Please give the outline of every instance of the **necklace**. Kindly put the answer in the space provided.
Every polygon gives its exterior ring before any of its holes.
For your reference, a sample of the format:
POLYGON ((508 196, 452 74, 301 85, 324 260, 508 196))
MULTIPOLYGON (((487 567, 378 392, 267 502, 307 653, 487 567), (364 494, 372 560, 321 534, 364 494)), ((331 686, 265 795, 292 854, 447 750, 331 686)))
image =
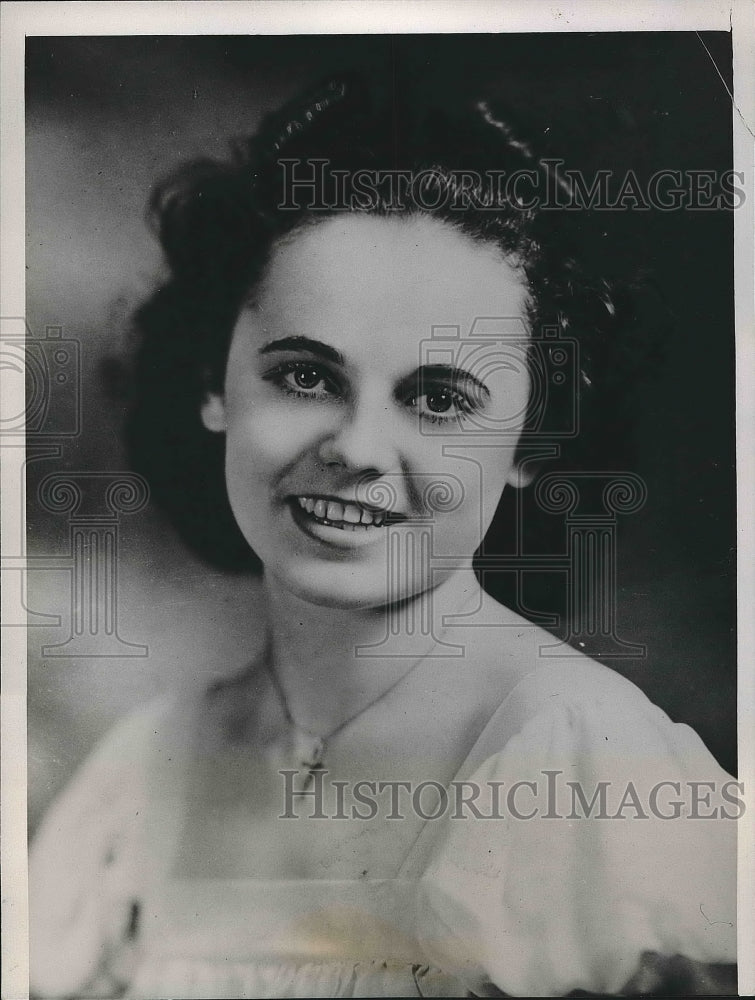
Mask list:
POLYGON ((294 752, 298 766, 307 772, 305 782, 298 794, 308 789, 316 773, 324 769, 323 759, 329 742, 339 733, 361 716, 384 699, 424 661, 435 649, 437 641, 429 651, 418 658, 412 666, 383 692, 365 705, 325 735, 316 735, 306 730, 297 723, 290 710, 288 700, 269 656, 266 659, 266 666, 272 683, 277 695, 286 720, 292 732, 294 744, 294 752))

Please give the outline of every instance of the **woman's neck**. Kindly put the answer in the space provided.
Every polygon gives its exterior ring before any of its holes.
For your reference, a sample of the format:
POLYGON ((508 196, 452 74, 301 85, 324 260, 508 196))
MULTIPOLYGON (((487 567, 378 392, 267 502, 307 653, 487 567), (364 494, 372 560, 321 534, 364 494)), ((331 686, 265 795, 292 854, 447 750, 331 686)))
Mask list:
POLYGON ((312 734, 326 736, 382 697, 432 651, 441 637, 444 615, 457 614, 474 600, 480 589, 473 571, 469 568, 455 572, 438 586, 399 605, 386 608, 343 609, 314 605, 290 593, 273 578, 264 578, 268 607, 270 664, 284 693, 289 713, 298 726, 312 734))

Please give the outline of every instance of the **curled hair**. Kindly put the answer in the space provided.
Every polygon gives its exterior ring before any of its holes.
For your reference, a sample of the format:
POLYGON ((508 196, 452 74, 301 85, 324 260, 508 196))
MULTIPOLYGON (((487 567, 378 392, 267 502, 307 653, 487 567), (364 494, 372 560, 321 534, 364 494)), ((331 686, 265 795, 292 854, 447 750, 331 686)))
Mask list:
MULTIPOLYGON (((256 290, 276 240, 304 225, 346 210, 381 215, 426 211, 475 239, 493 244, 524 273, 530 293, 527 318, 531 331, 554 327, 579 342, 579 390, 582 415, 596 394, 595 368, 609 346, 619 343, 616 298, 607 283, 588 278, 569 246, 574 233, 574 214, 518 204, 473 181, 491 169, 508 175, 516 171, 548 171, 508 118, 488 101, 429 109, 372 92, 358 76, 328 80, 267 118, 255 136, 235 143, 228 162, 204 160, 183 166, 157 186, 150 201, 150 216, 169 266, 169 278, 138 311, 135 322, 142 338, 135 363, 133 400, 125 434, 132 466, 149 480, 153 497, 190 547, 215 566, 240 569, 254 565, 255 559, 234 520, 225 491, 223 437, 205 430, 200 418, 201 401, 208 390, 222 390, 230 338, 242 306, 256 290), (398 206, 382 191, 368 202, 340 205, 336 179, 366 170, 385 173, 401 171, 424 178, 426 203, 398 206), (309 164, 327 161, 311 198, 280 207, 286 194, 280 181, 285 164, 309 164)), ((559 426, 560 414, 550 412, 545 426, 559 426)), ((555 174, 549 180, 559 186, 567 183, 555 174)), ((566 405, 553 398, 550 408, 566 405)))

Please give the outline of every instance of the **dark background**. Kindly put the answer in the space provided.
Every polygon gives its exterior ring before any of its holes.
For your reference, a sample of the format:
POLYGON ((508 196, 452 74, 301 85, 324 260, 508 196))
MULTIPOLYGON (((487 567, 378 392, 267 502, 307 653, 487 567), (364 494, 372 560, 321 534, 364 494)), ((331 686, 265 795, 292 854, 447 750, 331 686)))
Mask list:
MULTIPOLYGON (((27 321, 36 337, 53 324, 81 343, 82 434, 64 444, 61 458, 29 462, 29 553, 36 557, 66 552, 67 518, 43 512, 35 498, 38 479, 56 469, 125 469, 119 435, 124 406, 102 375, 105 360, 129 352, 129 314, 160 278, 161 259, 143 219, 150 186, 183 159, 226 155, 228 138, 252 133, 263 114, 313 80, 340 68, 395 73, 397 88, 410 81, 436 99, 445 92, 496 95, 507 103, 543 152, 587 173, 606 168, 621 176, 631 167, 641 180, 662 169, 723 171, 731 167, 731 101, 711 59, 731 87, 730 35, 687 32, 565 35, 36 38, 27 39, 27 321)), ((647 657, 612 662, 676 720, 691 723, 727 770, 736 767, 735 626, 733 223, 731 211, 608 212, 595 255, 608 274, 642 273, 651 293, 664 347, 632 384, 632 424, 627 433, 631 468, 649 487, 646 506, 620 523, 618 623, 622 639, 647 644, 647 657)), ((119 628, 124 639, 149 645, 149 657, 69 659, 42 656, 41 646, 66 639, 70 625, 68 576, 58 569, 29 573, 29 604, 34 611, 61 615, 62 625, 29 629, 30 824, 34 827, 41 812, 99 735, 124 711, 174 683, 202 683, 207 676, 242 666, 259 640, 259 597, 255 581, 209 571, 183 550, 159 516, 149 510, 121 519, 119 559, 119 628)))

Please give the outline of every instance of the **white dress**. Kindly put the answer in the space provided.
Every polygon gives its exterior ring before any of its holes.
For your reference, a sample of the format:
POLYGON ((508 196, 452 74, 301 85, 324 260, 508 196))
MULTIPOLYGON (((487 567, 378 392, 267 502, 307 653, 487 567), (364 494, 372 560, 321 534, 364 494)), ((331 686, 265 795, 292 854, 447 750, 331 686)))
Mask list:
POLYGON ((720 992, 715 973, 736 960, 736 831, 741 792, 689 727, 674 723, 634 685, 604 666, 583 660, 539 666, 521 680, 491 715, 455 780, 443 817, 425 824, 395 879, 339 880, 179 879, 170 871, 186 806, 193 714, 179 698, 164 698, 134 713, 109 734, 48 813, 32 847, 30 883, 32 991, 38 996, 227 997, 440 996, 487 995, 555 996, 578 990, 596 993, 651 992, 673 981, 679 994, 720 992), (458 807, 458 789, 481 789, 474 808, 458 807))

